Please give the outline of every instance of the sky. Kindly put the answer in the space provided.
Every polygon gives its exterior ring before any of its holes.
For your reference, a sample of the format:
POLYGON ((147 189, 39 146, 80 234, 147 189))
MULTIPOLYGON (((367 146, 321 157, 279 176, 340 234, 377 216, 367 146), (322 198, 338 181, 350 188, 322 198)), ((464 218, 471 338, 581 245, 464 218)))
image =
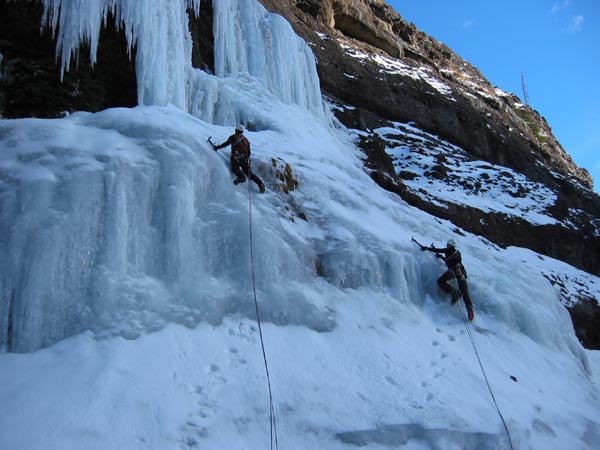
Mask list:
POLYGON ((442 42, 481 71, 492 84, 523 98, 521 78, 523 73, 530 106, 546 118, 559 142, 579 166, 588 170, 594 179, 594 189, 598 192, 600 187, 600 3, 596 0, 509 0, 489 2, 473 0, 386 0, 407 21, 414 23, 416 27, 442 42))

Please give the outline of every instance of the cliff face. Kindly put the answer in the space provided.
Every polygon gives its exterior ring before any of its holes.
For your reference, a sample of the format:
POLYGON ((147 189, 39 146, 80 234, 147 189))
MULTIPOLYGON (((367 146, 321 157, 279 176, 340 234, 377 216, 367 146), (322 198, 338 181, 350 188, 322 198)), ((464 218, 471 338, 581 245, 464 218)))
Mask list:
MULTIPOLYGON (((502 246, 517 245, 554 257, 594 274, 600 275, 600 198, 591 189, 592 181, 587 171, 576 166, 553 135, 549 123, 534 110, 522 104, 517 96, 493 87, 478 70, 441 43, 423 33, 380 0, 260 0, 269 11, 283 15, 312 48, 317 61, 322 91, 333 105, 338 120, 354 131, 365 156, 365 167, 378 184, 416 206, 473 233, 479 234, 502 246), (482 199, 490 197, 509 199, 485 206, 482 199), (466 201, 443 195, 447 190, 459 193, 466 201), (545 220, 531 219, 543 209, 545 220)), ((96 111, 113 106, 134 106, 137 102, 134 64, 128 55, 125 37, 110 23, 101 36, 97 65, 90 67, 85 49, 80 54, 79 64, 66 73, 63 82, 55 58, 55 43, 49 31, 40 32, 41 12, 39 1, 0 1, 0 116, 7 118, 24 117, 55 117, 74 110, 96 111)), ((212 0, 202 0, 199 17, 189 20, 194 43, 193 66, 213 72, 212 0)), ((592 310, 598 302, 581 294, 592 310)), ((586 325, 589 334, 594 328, 586 325)))
POLYGON ((314 0, 261 0, 270 11, 284 15, 300 35, 310 42, 317 58, 324 91, 345 102, 368 109, 385 119, 413 122, 422 129, 436 134, 464 148, 477 157, 502 164, 518 166, 529 171, 532 160, 541 161, 547 168, 574 178, 585 187, 592 188, 592 181, 587 171, 576 166, 554 137, 548 124, 536 111, 522 105, 517 96, 497 90, 489 83, 478 70, 447 47, 405 21, 382 0, 328 0, 323 2, 314 0), (381 64, 373 64, 373 60, 348 58, 349 48, 368 54, 394 58, 422 71, 449 86, 453 95, 449 96, 432 89, 423 76, 409 79, 403 74, 381 74, 381 64))
MULTIPOLYGON (((338 118, 348 127, 362 130, 361 144, 374 178, 384 187, 400 194, 408 201, 438 216, 449 219, 467 230, 483 235, 499 244, 524 246, 568 262, 592 273, 600 274, 600 267, 596 257, 600 248, 597 220, 600 214, 600 199, 592 190, 592 180, 587 170, 577 167, 553 135, 550 126, 538 112, 522 104, 518 97, 492 86, 477 69, 442 44, 405 21, 382 0, 261 0, 267 9, 286 17, 298 33, 310 43, 316 56, 323 92, 339 105, 338 118), (470 160, 487 162, 509 168, 535 182, 545 186, 557 197, 549 208, 557 223, 537 225, 504 213, 485 212, 466 204, 434 203, 408 189, 398 170, 399 162, 382 150, 389 143, 373 130, 396 122, 413 124, 416 128, 462 148, 470 160)), ((528 196, 528 189, 515 186, 511 194, 516 198, 528 196)), ((483 194, 485 186, 495 180, 481 179, 477 190, 483 194)), ((395 145, 417 146, 396 136, 395 145)))

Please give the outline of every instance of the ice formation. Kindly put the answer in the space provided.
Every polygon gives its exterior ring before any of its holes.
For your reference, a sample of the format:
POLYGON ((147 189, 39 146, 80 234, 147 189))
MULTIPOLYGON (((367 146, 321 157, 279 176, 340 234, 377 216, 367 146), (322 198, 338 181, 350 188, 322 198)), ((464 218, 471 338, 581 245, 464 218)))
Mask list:
MULTIPOLYGON (((248 265, 246 189, 233 193, 228 163, 205 143, 209 135, 227 136, 232 129, 209 126, 173 106, 160 109, 108 110, 97 114, 75 113, 62 120, 48 121, 33 119, 0 123, 0 148, 7 148, 0 158, 4 176, 0 183, 0 223, 4 232, 0 238, 0 346, 19 352, 31 351, 88 329, 101 336, 120 335, 131 338, 143 331, 159 329, 171 321, 192 325, 204 320, 217 325, 229 311, 252 316, 252 307, 243 293, 248 292, 249 269, 248 265)), ((299 238, 289 233, 278 214, 264 212, 259 204, 255 220, 257 276, 270 282, 258 287, 262 296, 272 304, 264 317, 277 323, 301 323, 315 329, 331 329, 331 320, 301 287, 313 276, 316 250, 310 246, 294 246, 299 238)), ((310 121, 312 116, 291 108, 293 120, 310 121)), ((313 149, 337 144, 319 133, 321 143, 312 145, 313 149)), ((267 163, 264 142, 256 156, 256 164, 267 163)), ((279 111, 280 120, 285 120, 285 108, 279 111)))
POLYGON ((110 13, 114 15, 117 25, 124 29, 129 49, 136 48, 136 71, 138 82, 138 100, 140 104, 151 105, 164 105, 169 103, 186 110, 186 92, 191 63, 192 42, 188 27, 188 17, 186 9, 190 8, 197 14, 199 10, 200 0, 44 0, 44 21, 51 25, 57 37, 57 56, 60 56, 62 72, 69 69, 72 57, 77 57, 80 45, 85 42, 90 45, 90 61, 95 64, 100 31, 110 13))
POLYGON ((242 73, 247 73, 261 81, 276 98, 285 103, 295 104, 310 110, 317 111, 321 109, 321 95, 314 56, 306 43, 295 34, 287 21, 278 15, 268 13, 260 3, 254 1, 234 0, 219 0, 214 3, 215 65, 216 74, 218 78, 233 76, 242 73))
MULTIPOLYGON (((194 442, 212 448, 264 447, 266 410, 260 409, 262 380, 251 294, 248 231, 248 190, 252 185, 233 186, 226 156, 214 152, 205 140, 209 135, 226 137, 232 129, 203 122, 175 107, 136 107, 77 114, 58 120, 29 119, 0 122, 0 374, 0 400, 7 410, 0 417, 0 448, 128 448, 175 449, 194 442), (38 433, 27 432, 34 420, 38 433)), ((258 294, 275 384, 277 412, 281 411, 285 437, 292 447, 348 450, 363 442, 395 444, 414 422, 423 426, 412 437, 429 436, 441 449, 477 435, 495 449, 505 442, 464 331, 457 305, 451 306, 434 284, 443 266, 410 243, 412 233, 421 241, 441 243, 456 227, 409 206, 373 183, 348 141, 341 139, 311 113, 279 103, 277 121, 295 121, 297 127, 248 133, 256 149, 254 163, 269 189, 253 202, 254 245, 258 294), (271 160, 283 157, 294 169, 302 185, 290 196, 279 192, 271 160), (308 216, 308 222, 292 215, 294 204, 308 216)), ((590 450, 596 434, 597 396, 589 381, 590 365, 552 288, 522 249, 500 250, 474 235, 459 236, 477 314, 473 330, 519 448, 567 448, 570 441, 590 450)), ((529 255, 539 266, 552 262, 529 255)))
MULTIPOLYGON (((206 182, 214 183, 211 164, 191 164, 179 167, 182 156, 172 152, 173 141, 156 134, 158 129, 138 124, 125 128, 102 114, 106 123, 88 125, 86 116, 77 115, 63 123, 42 125, 33 133, 43 133, 53 145, 25 173, 30 182, 17 197, 5 189, 3 198, 2 223, 16 232, 9 242, 5 242, 0 313, 4 327, 0 343, 6 346, 10 333, 12 351, 30 351, 86 329, 118 328, 122 321, 131 324, 131 310, 147 311, 135 319, 143 330, 160 326, 166 314, 179 320, 206 297, 201 293, 218 281, 213 262, 220 244, 217 235, 229 236, 218 251, 220 257, 233 263, 246 224, 218 218, 220 209, 206 221, 207 228, 195 226, 203 220, 194 206, 206 203, 206 182), (65 167, 53 172, 47 164, 60 161, 85 168, 84 173, 72 173, 65 167), (113 129, 105 135, 95 134, 95 127, 113 129), (127 148, 127 152, 115 153, 109 149, 127 148), (152 295, 140 296, 150 288, 152 295), (208 225, 221 224, 217 230, 208 225)), ((212 122, 230 125, 239 121, 253 125, 255 129, 282 129, 298 119, 297 107, 322 117, 323 111, 314 59, 310 50, 281 17, 268 13, 258 2, 241 0, 215 0, 216 76, 191 68, 191 39, 188 27, 187 8, 198 14, 199 1, 136 1, 45 0, 45 19, 57 33, 59 54, 65 71, 82 42, 90 43, 91 61, 95 61, 100 29, 110 12, 124 29, 130 48, 135 46, 139 101, 146 105, 173 105, 212 122)), ((272 261, 265 261, 263 266, 296 267, 293 272, 284 272, 289 281, 306 275, 306 264, 292 264, 297 258, 310 260, 316 257, 288 252, 288 245, 267 246, 272 261)), ((28 146, 36 146, 35 137, 28 136, 25 127, 9 132, 16 151, 28 153, 28 146)), ((229 300, 222 298, 202 307, 202 319, 218 322, 229 300)), ((239 291, 238 280, 248 279, 245 273, 232 276, 231 282, 218 282, 234 292, 239 291)), ((315 327, 329 327, 327 319, 315 318, 315 327)), ((188 319, 192 322, 200 319, 196 310, 188 319)), ((220 207, 228 203, 223 197, 220 207)))
MULTIPOLYGON (((192 40, 188 24, 188 11, 197 15, 200 7, 200 0, 44 0, 44 23, 48 23, 57 34, 57 54, 60 58, 62 72, 69 69, 72 58, 77 57, 80 45, 85 42, 90 44, 90 60, 95 63, 100 31, 110 13, 114 15, 117 25, 124 28, 129 49, 136 48, 136 72, 138 83, 138 103, 145 105, 174 105, 189 112, 206 115, 210 120, 233 121, 240 110, 240 102, 234 102, 226 87, 221 86, 219 79, 225 77, 241 78, 244 83, 243 90, 258 90, 260 86, 284 103, 295 104, 322 115, 323 109, 315 60, 310 48, 293 31, 289 24, 280 16, 268 13, 258 2, 251 0, 217 0, 213 2, 216 78, 192 67, 191 56, 192 40)), ((252 113, 248 113, 246 119, 250 121, 261 121, 252 113)))

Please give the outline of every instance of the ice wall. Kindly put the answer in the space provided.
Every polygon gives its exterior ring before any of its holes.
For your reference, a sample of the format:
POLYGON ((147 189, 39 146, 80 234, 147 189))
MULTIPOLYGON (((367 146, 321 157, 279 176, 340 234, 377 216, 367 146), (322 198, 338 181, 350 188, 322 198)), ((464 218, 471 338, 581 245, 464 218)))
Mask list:
MULTIPOLYGON (((252 298, 248 230, 248 187, 257 193, 254 185, 233 186, 227 155, 213 152, 206 140, 209 135, 227 137, 232 129, 205 123, 175 107, 140 107, 132 109, 113 109, 94 114, 78 113, 63 119, 0 121, 0 351, 28 352, 90 329, 98 337, 120 336, 131 339, 174 322, 192 327, 202 322, 217 325, 227 316, 254 318, 252 298)), ((269 131, 247 133, 256 149, 254 166, 269 188, 253 201, 254 247, 258 295, 263 320, 279 325, 296 325, 318 331, 336 331, 339 317, 348 315, 347 302, 368 306, 375 300, 411 316, 417 310, 422 320, 443 323, 461 320, 434 282, 444 268, 432 254, 420 252, 409 239, 414 234, 421 242, 441 242, 455 231, 455 227, 410 207, 373 183, 348 140, 338 140, 330 128, 311 113, 282 105, 274 116, 281 122, 293 121, 299 125, 281 132, 269 131), (282 156, 301 180, 301 187, 290 196, 279 192, 271 161, 282 156), (293 206, 298 204, 310 220, 289 217, 293 206)), ((475 237, 461 237, 461 247, 470 275, 469 282, 480 324, 500 335, 526 335, 537 344, 575 355, 585 365, 583 353, 574 336, 570 320, 548 281, 514 257, 508 258, 475 237)), ((397 318, 379 310, 369 321, 393 323, 397 318)))
MULTIPOLYGON (((209 122, 228 124, 225 129, 197 120, 178 107, 119 109, 92 115, 80 113, 58 121, 0 121, 0 258, 0 344, 19 352, 33 350, 84 330, 130 337, 173 321, 193 325, 202 320, 217 324, 226 314, 252 314, 248 296, 247 191, 233 188, 228 162, 206 144, 208 135, 228 137, 233 119, 262 119, 265 131, 250 134, 257 164, 262 160, 269 167, 272 158, 284 157, 302 177, 302 192, 311 221, 305 234, 290 226, 274 185, 256 206, 257 279, 269 281, 258 289, 268 304, 264 319, 283 324, 301 324, 322 331, 335 326, 328 311, 345 290, 364 290, 367 298, 380 294, 391 301, 422 306, 427 298, 439 299, 435 278, 440 274, 435 267, 421 280, 421 261, 415 259, 409 233, 418 233, 442 243, 445 238, 435 220, 400 206, 396 197, 388 198, 370 179, 347 133, 343 139, 307 109, 281 101, 266 87, 263 78, 244 72, 221 78, 196 70, 194 105, 202 114, 212 111, 209 122)), ((546 280, 531 281, 531 273, 524 274, 518 296, 508 291, 498 303, 496 294, 508 286, 514 289, 515 275, 499 277, 506 264, 492 264, 486 250, 478 260, 485 261, 488 272, 481 275, 486 282, 473 283, 474 298, 490 299, 487 306, 480 300, 477 305, 538 342, 572 342, 564 326, 548 327, 550 319, 568 323, 564 310, 544 322, 532 314, 531 299, 553 295, 546 280), (483 286, 500 277, 502 284, 486 293, 483 286)), ((249 7, 250 1, 234 4, 249 7)))
MULTIPOLYGON (((239 259, 247 260, 245 211, 238 211, 243 203, 220 195, 219 188, 230 188, 229 169, 221 159, 197 160, 194 153, 200 146, 209 149, 204 139, 215 131, 208 130, 202 138, 164 126, 172 115, 181 123, 192 119, 181 110, 190 111, 211 122, 229 125, 241 120, 263 129, 281 129, 298 118, 298 110, 323 114, 315 62, 309 49, 282 18, 268 13, 255 1, 215 1, 218 76, 191 69, 191 40, 188 29, 187 7, 198 13, 199 1, 44 0, 44 19, 56 32, 62 71, 67 70, 82 41, 90 44, 91 60, 95 62, 100 30, 110 12, 125 32, 130 49, 135 45, 139 103, 177 106, 157 112, 158 123, 144 113, 122 110, 96 115, 76 114, 62 121, 28 121, 6 124, 0 132, 6 151, 1 162, 7 171, 0 183, 0 223, 4 231, 0 237, 0 346, 15 351, 31 351, 87 329, 99 333, 134 337, 140 331, 160 328, 166 320, 193 324, 201 320, 218 323, 227 311, 251 312, 250 304, 239 305, 239 294, 249 278, 247 265, 231 270, 239 259), (287 122, 281 117, 284 110, 291 115, 287 122)), ((264 314, 276 322, 293 323, 300 321, 318 330, 332 327, 326 313, 322 315, 300 288, 314 268, 314 253, 303 253, 283 242, 275 222, 257 232, 270 245, 263 245, 257 256, 260 268, 277 267, 286 284, 271 283, 266 294, 277 306, 264 314), (279 293, 284 291, 295 300, 288 304, 279 293)))
MULTIPOLYGON (((108 110, 94 115, 80 113, 61 120, 34 120, 6 121, 0 124, 0 229, 0 346, 19 353, 34 350, 89 329, 102 336, 136 337, 141 332, 159 329, 170 321, 193 326, 202 320, 217 325, 228 312, 253 317, 253 305, 250 299, 247 184, 237 189, 232 183, 228 161, 205 142, 208 135, 230 131, 212 129, 177 108, 145 108, 108 110)), ((300 323, 319 330, 331 327, 325 314, 302 289, 314 273, 314 249, 295 244, 296 238, 284 229, 277 210, 262 202, 255 206, 256 272, 260 297, 270 303, 263 316, 277 323, 300 323)))

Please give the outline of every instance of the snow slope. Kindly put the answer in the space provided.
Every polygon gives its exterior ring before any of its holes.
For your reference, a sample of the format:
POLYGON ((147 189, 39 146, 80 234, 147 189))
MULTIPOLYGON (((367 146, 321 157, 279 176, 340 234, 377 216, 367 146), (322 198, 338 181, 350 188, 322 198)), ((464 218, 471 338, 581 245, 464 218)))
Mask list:
MULTIPOLYGON (((268 444, 268 401, 251 295, 249 261, 247 184, 235 187, 225 157, 212 151, 205 140, 210 134, 223 141, 231 129, 208 124, 172 107, 140 107, 76 114, 61 120, 22 120, 2 122, 2 229, 2 293, 23 289, 14 311, 13 349, 30 353, 2 353, 0 380, 0 448, 216 448, 265 448, 268 444)), ((506 438, 479 369, 460 314, 438 290, 434 280, 443 269, 439 262, 410 243, 410 237, 438 243, 455 234, 453 225, 428 216, 378 188, 363 171, 359 157, 342 130, 335 130, 298 108, 280 105, 279 121, 294 116, 298 126, 287 132, 268 130, 247 133, 254 146, 254 165, 269 187, 263 196, 251 185, 258 292, 273 385, 281 448, 394 448, 506 448, 506 438), (292 166, 301 185, 289 195, 279 191, 269 158, 281 158, 292 166), (305 213, 309 221, 290 220, 291 204, 305 213)), ((598 390, 594 380, 596 368, 575 338, 569 318, 550 284, 524 256, 531 252, 515 249, 501 251, 481 238, 463 233, 457 237, 469 272, 477 316, 471 327, 478 349, 516 448, 594 448, 598 432, 598 390)))
MULTIPOLYGON (((269 449, 269 401, 252 295, 250 249, 253 244, 257 290, 274 399, 279 449, 506 449, 511 447, 469 339, 470 332, 516 449, 594 449, 600 440, 599 356, 578 344, 568 314, 544 273, 583 277, 578 270, 519 248, 504 250, 412 207, 376 185, 366 173, 351 132, 336 125, 324 111, 280 97, 257 76, 244 73, 222 77, 195 73, 194 116, 170 104, 76 114, 59 120, 26 119, 0 122, 0 393, 0 449, 269 449), (411 241, 442 244, 451 236, 457 238, 467 269, 476 312, 475 322, 465 325, 462 305, 451 306, 434 282, 444 268, 430 253, 422 253, 411 241), (232 185, 227 150, 215 153, 205 139, 224 142, 238 118, 250 125, 254 170, 265 180, 268 192, 259 195, 255 185, 232 185), (278 176, 287 163, 300 185, 286 194, 278 176), (253 242, 249 241, 249 198, 252 202, 253 242)), ((600 286, 598 278, 590 277, 590 290, 600 286)))

